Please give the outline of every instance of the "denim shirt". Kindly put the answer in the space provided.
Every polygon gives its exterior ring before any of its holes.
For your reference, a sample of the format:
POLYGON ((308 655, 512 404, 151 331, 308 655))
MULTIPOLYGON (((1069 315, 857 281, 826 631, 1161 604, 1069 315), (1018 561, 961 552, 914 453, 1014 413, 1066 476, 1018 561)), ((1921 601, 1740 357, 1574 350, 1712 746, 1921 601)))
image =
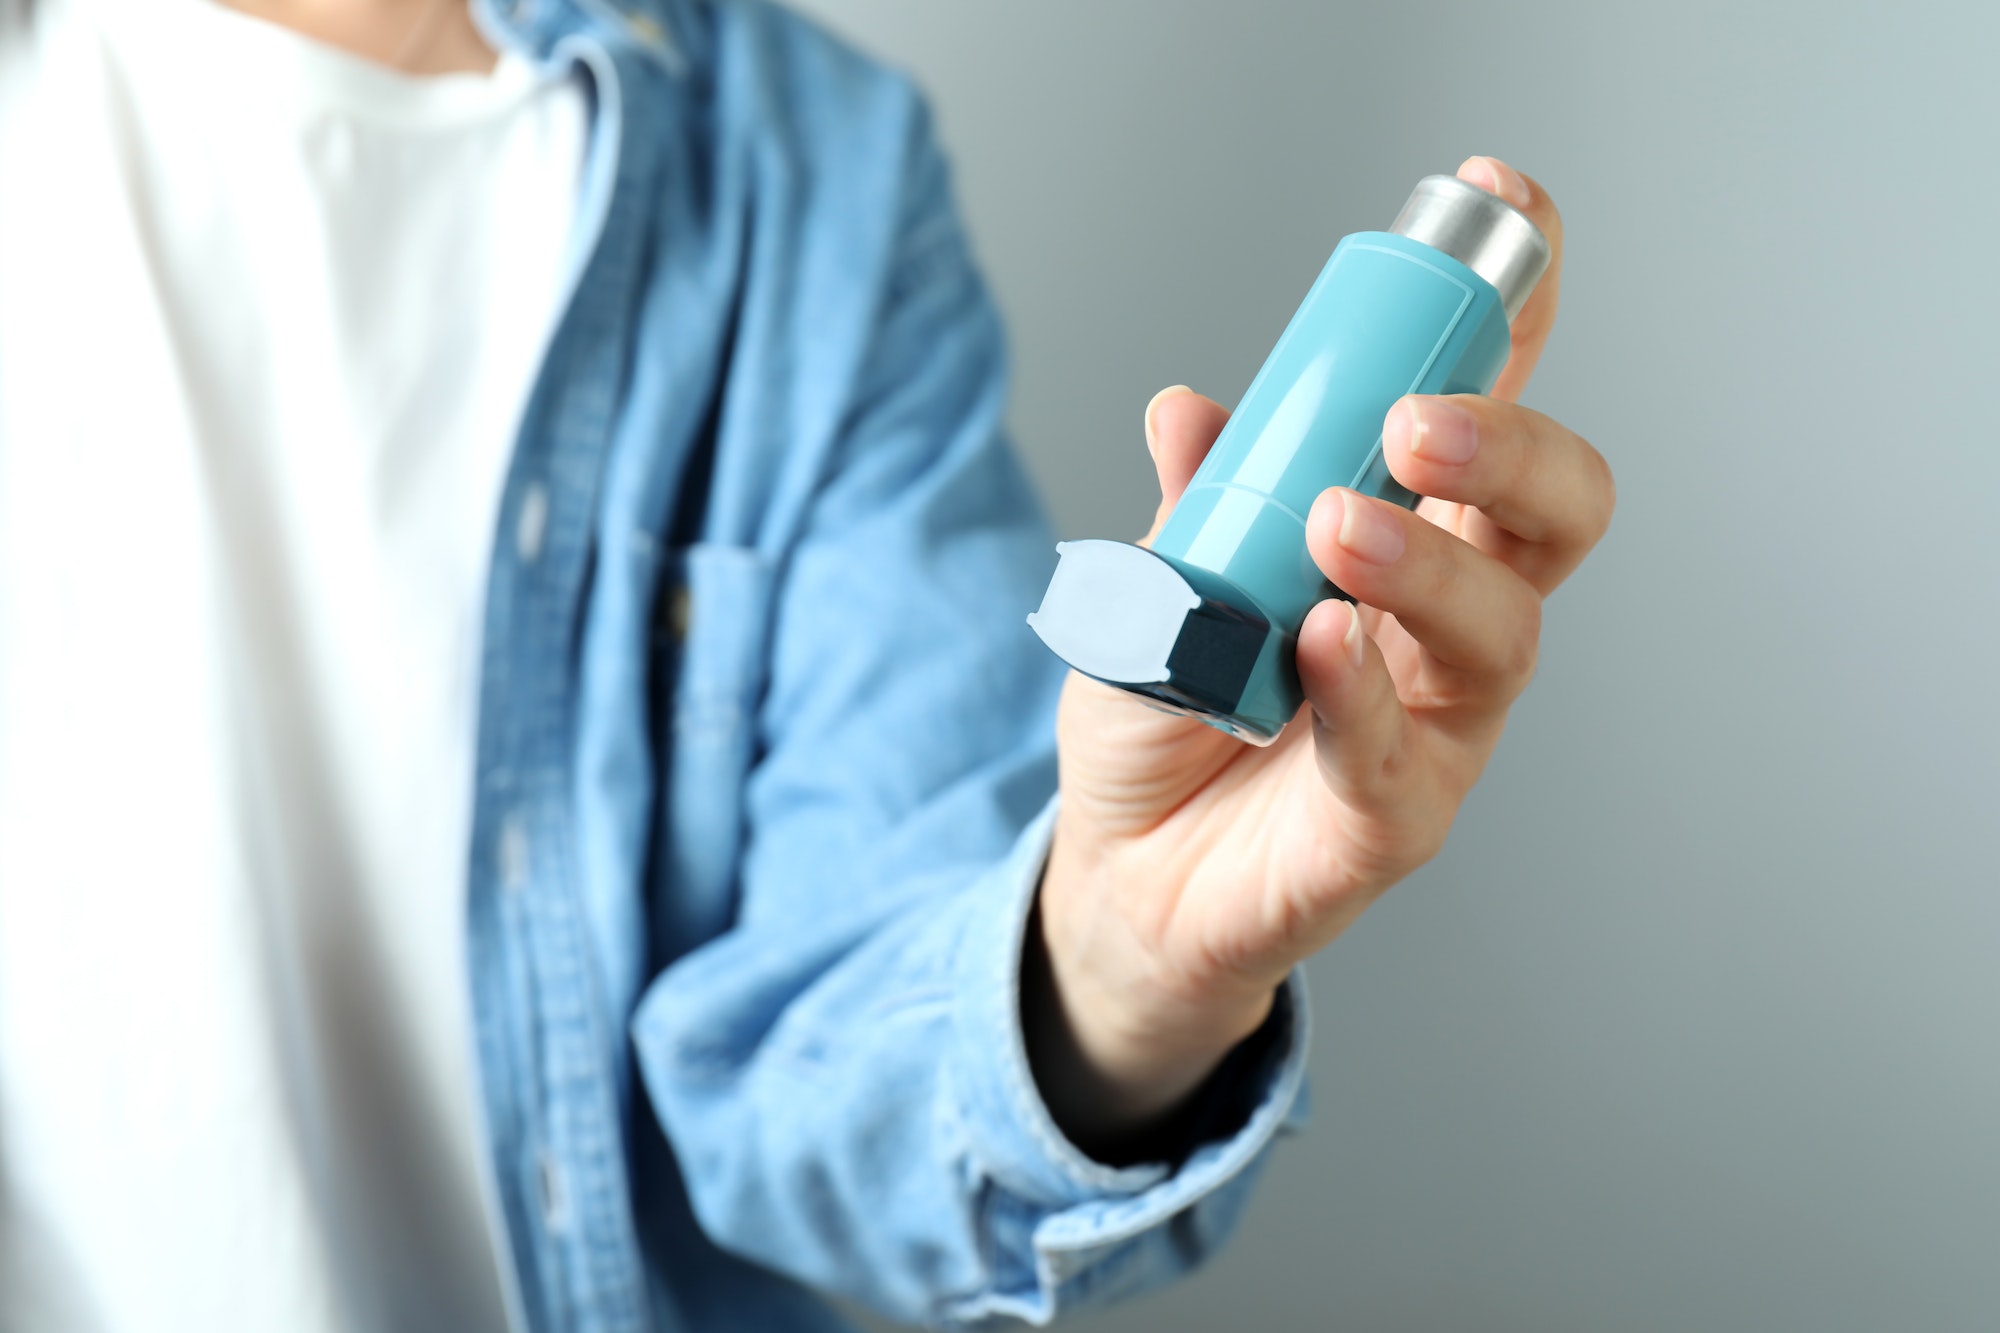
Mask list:
POLYGON ((1271 1139, 1301 1114, 1306 1007, 1295 978, 1263 1032, 1233 1058, 1201 1131, 1174 1160, 1112 1169, 1067 1143, 1035 1092, 1018 1019, 1018 958, 1052 823, 1057 664, 1024 627, 1053 559, 1029 484, 1001 434, 1004 376, 1001 330, 969 257, 923 106, 911 86, 762 0, 478 0, 474 15, 493 42, 584 76, 593 112, 570 294, 530 399, 505 486, 485 613, 467 932, 481 1110, 513 1322, 530 1330, 833 1329, 842 1323, 808 1288, 842 1294, 905 1320, 960 1326, 1053 1315, 1153 1285, 1197 1263, 1230 1229, 1271 1139))

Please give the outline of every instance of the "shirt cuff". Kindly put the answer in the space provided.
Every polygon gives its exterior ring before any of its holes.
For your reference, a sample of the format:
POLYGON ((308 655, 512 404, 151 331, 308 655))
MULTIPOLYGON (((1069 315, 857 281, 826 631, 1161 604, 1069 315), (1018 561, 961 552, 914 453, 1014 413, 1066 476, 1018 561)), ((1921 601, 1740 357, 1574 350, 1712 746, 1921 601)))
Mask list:
POLYGON ((1142 1234, 1251 1174, 1276 1135, 1302 1123, 1306 1114, 1305 1065, 1310 1036, 1305 977, 1295 968, 1279 995, 1267 1024, 1240 1049, 1256 1048, 1254 1058, 1233 1062, 1223 1071, 1249 1083, 1214 1091, 1225 1113, 1205 1116, 1210 1137, 1193 1145, 1183 1160, 1114 1167, 1093 1160, 1064 1137, 1042 1099, 1029 1066, 1021 1020, 1020 987, 1024 937, 1052 838, 1056 804, 1052 799, 983 887, 960 945, 953 1058, 960 1113, 973 1166, 1033 1214, 1032 1242, 1042 1278, 1059 1282, 1087 1256, 1142 1234))

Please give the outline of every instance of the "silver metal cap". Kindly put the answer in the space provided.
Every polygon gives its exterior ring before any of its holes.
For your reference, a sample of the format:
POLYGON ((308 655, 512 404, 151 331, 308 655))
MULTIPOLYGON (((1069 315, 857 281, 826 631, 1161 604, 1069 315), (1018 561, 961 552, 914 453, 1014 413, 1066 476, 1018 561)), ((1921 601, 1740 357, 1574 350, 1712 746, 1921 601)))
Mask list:
POLYGON ((1518 315, 1552 259, 1548 240, 1524 214, 1493 194, 1451 176, 1439 174, 1423 178, 1389 228, 1391 232, 1428 245, 1456 259, 1493 285, 1500 295, 1510 324, 1518 315))

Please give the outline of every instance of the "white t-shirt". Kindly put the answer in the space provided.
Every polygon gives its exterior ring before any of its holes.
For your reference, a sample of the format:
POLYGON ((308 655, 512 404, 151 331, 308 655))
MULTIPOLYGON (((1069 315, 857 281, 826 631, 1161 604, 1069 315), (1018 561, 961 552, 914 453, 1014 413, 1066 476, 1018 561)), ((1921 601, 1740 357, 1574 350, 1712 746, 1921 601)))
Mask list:
POLYGON ((518 417, 568 282, 586 113, 582 88, 506 58, 492 76, 403 77, 199 0, 36 0, 33 37, 0 46, 0 1328, 57 1332, 500 1328, 504 1299, 488 1228, 462 944, 479 641, 491 533, 518 417))

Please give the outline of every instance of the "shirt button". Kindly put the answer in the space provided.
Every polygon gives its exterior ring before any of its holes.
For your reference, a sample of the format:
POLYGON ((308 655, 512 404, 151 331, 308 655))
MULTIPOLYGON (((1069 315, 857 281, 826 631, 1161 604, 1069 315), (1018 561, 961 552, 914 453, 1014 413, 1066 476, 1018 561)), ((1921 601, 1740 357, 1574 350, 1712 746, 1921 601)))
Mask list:
POLYGON ((512 814, 505 819, 499 832, 497 854, 499 876, 502 888, 509 892, 518 892, 528 883, 531 865, 531 846, 525 822, 520 814, 512 814))
POLYGON ((665 626, 676 641, 685 640, 691 619, 691 593, 684 583, 673 587, 667 595, 662 613, 665 626))
POLYGON ((635 39, 645 45, 655 47, 665 45, 666 33, 657 20, 646 14, 633 14, 627 20, 628 30, 635 39))
POLYGON ((550 1152, 539 1153, 538 1170, 542 1219, 545 1229, 552 1233, 561 1233, 567 1220, 564 1183, 560 1165, 550 1152))
POLYGON ((548 494, 545 486, 537 481, 526 486, 520 501, 515 531, 517 552, 524 562, 533 563, 541 552, 545 536, 548 516, 548 494))

